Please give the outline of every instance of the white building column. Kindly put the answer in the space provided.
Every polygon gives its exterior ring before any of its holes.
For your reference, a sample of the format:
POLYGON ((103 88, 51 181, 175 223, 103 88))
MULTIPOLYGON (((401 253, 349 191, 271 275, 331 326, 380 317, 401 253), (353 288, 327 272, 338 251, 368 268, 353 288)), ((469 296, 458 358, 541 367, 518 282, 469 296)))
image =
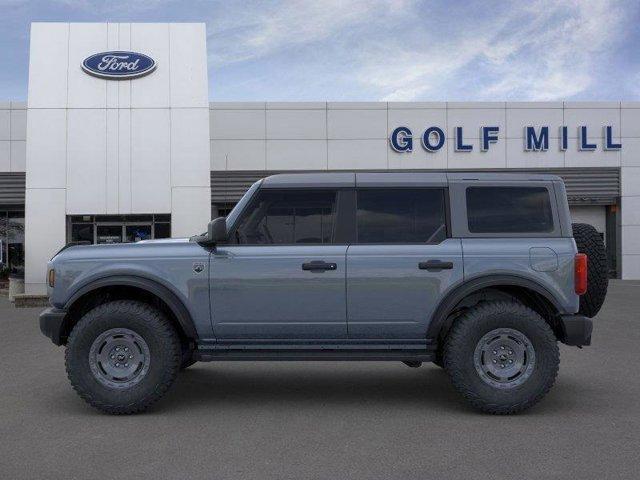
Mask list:
POLYGON ((25 247, 26 253, 26 293, 45 293, 46 261, 66 243, 66 224, 68 215, 85 215, 172 214, 172 236, 188 236, 204 231, 210 216, 210 181, 209 116, 206 37, 205 24, 133 23, 33 23, 31 30, 27 130, 25 247), (156 61, 157 68, 146 76, 129 80, 108 80, 89 75, 80 68, 84 59, 97 53, 119 50, 146 54, 156 61))

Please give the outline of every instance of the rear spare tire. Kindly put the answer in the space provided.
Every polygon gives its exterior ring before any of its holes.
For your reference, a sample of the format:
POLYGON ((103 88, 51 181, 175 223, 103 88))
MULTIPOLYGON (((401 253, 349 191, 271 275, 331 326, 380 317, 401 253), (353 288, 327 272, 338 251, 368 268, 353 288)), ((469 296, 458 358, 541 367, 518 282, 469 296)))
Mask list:
POLYGON ((586 293, 580 296, 580 305, 579 312, 588 317, 594 317, 599 311, 605 299, 608 286, 608 265, 605 247, 602 238, 592 225, 577 223, 572 224, 572 225, 574 239, 576 243, 578 251, 587 255, 587 289, 586 293))

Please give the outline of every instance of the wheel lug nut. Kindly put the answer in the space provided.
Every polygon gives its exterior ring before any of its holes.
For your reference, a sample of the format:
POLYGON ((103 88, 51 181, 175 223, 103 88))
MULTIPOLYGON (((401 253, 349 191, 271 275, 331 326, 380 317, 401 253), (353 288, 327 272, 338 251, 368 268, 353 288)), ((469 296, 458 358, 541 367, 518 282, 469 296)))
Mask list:
POLYGON ((133 356, 131 355, 129 355, 129 359, 133 359, 133 356))
POLYGON ((495 350, 493 350, 493 354, 496 355, 497 353, 497 351, 495 350))
POLYGON ((513 360, 510 359, 509 362, 511 365, 513 362, 513 360))
POLYGON ((121 365, 118 363, 116 363, 115 366, 118 367, 121 365))
POLYGON ((128 347, 126 347, 125 346, 124 351, 128 351, 128 347))
POLYGON ((493 359, 493 363, 496 364, 497 362, 497 360, 495 359, 493 359))
POLYGON ((127 363, 125 363, 124 366, 127 367, 130 365, 127 363))
POLYGON ((116 356, 112 354, 110 357, 112 359, 116 358, 114 357, 116 356))

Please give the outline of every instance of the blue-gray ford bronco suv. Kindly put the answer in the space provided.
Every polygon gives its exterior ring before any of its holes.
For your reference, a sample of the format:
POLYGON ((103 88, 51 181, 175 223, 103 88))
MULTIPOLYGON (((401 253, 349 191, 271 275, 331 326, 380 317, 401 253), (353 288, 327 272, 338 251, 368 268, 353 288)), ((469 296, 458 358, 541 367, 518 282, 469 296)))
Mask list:
POLYGON ((198 361, 314 360, 399 361, 413 368, 430 361, 445 369, 454 386, 471 405, 483 411, 501 415, 521 411, 537 403, 551 388, 559 369, 559 342, 580 347, 591 343, 592 318, 603 303, 607 286, 607 262, 601 238, 590 225, 571 223, 564 184, 558 176, 531 173, 316 173, 275 175, 254 183, 227 217, 213 219, 206 233, 187 239, 141 241, 133 244, 66 246, 48 263, 47 278, 51 306, 40 315, 40 330, 57 345, 66 345, 66 367, 72 387, 91 405, 110 414, 142 412, 165 393, 181 370, 198 361))

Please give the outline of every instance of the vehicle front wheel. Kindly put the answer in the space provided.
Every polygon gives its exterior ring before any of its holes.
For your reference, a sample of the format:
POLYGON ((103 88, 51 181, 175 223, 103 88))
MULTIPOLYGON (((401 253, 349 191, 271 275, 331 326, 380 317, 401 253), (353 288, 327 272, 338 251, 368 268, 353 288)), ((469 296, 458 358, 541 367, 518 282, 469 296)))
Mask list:
POLYGON ((175 379, 182 360, 179 338, 173 326, 160 311, 145 303, 127 300, 121 300, 103 304, 93 309, 83 316, 74 327, 69 337, 65 356, 67 373, 73 387, 84 400, 95 408, 111 414, 129 414, 143 411, 164 395, 175 379))
POLYGON ((559 351, 555 335, 543 318, 534 311, 518 302, 486 302, 470 309, 455 322, 446 339, 444 350, 444 366, 454 386, 472 406, 484 412, 495 414, 508 414, 520 412, 532 406, 542 399, 553 385, 559 368, 559 351))

